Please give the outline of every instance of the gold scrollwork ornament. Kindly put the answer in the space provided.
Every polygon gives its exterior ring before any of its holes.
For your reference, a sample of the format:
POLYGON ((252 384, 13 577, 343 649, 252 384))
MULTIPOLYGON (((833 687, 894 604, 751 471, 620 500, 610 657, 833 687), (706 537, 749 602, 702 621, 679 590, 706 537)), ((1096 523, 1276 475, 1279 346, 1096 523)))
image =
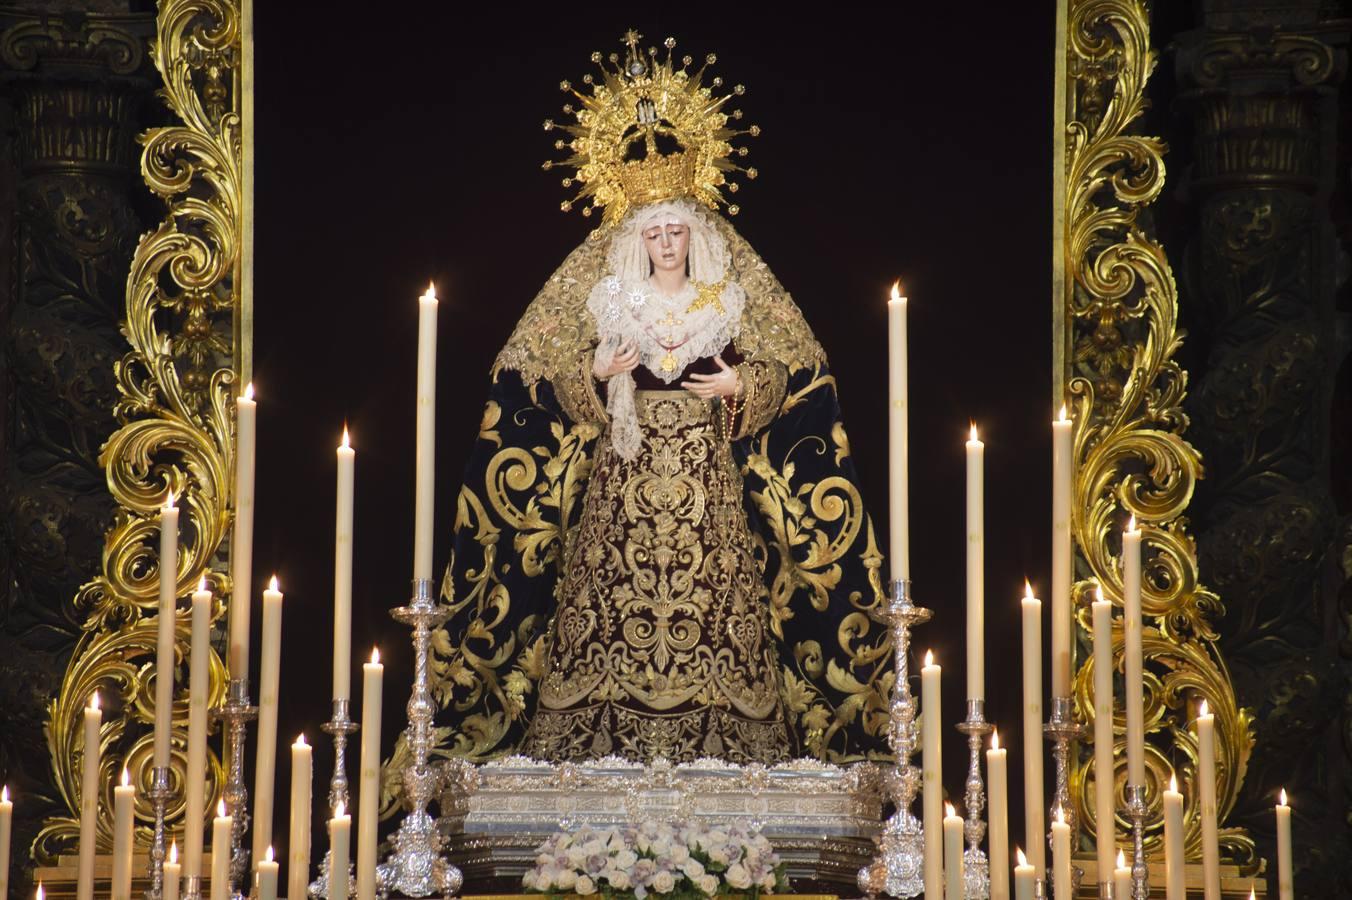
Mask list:
MULTIPOLYGON (((1238 706, 1212 622, 1224 612, 1218 597, 1200 583, 1195 545, 1184 515, 1203 470, 1200 456, 1183 435, 1189 421, 1182 408, 1187 376, 1173 357, 1181 345, 1176 284, 1163 249, 1140 222, 1139 213, 1159 196, 1165 180, 1162 141, 1132 131, 1146 106, 1145 86, 1157 59, 1149 44, 1149 12, 1143 0, 1069 0, 1064 28, 1066 68, 1063 246, 1055 248, 1063 289, 1057 308, 1068 329, 1057 364, 1075 414, 1074 535, 1087 576, 1075 585, 1079 626, 1089 633, 1088 603, 1096 587, 1121 604, 1121 531, 1131 515, 1143 529, 1143 593, 1148 792, 1153 811, 1147 822, 1147 848, 1158 847, 1163 838, 1158 798, 1174 774, 1184 792, 1188 856, 1200 856, 1200 825, 1196 775, 1195 706, 1204 697, 1218 718, 1218 808, 1221 822, 1234 806, 1254 740, 1251 712, 1238 706)), ((1093 828, 1093 755, 1083 754, 1071 781, 1081 820, 1093 828)), ((1242 864, 1254 862, 1254 842, 1241 828, 1223 829, 1220 838, 1229 857, 1242 864)), ((1092 721, 1092 658, 1077 671, 1074 689, 1081 716, 1092 721)), ((1115 720, 1115 781, 1119 810, 1124 807, 1125 722, 1115 720)), ((1122 656, 1121 624, 1114 632, 1115 654, 1122 656)))
MULTIPOLYGON (((123 329, 131 348, 114 367, 121 398, 114 409, 121 424, 99 457, 119 508, 105 541, 103 572, 81 587, 74 602, 87 618, 58 695, 49 706, 48 740, 56 788, 69 813, 49 818, 33 844, 37 858, 49 861, 78 837, 82 711, 94 689, 102 690, 106 711, 101 740, 103 783, 110 792, 114 773, 126 765, 138 785, 138 819, 149 822, 150 741, 156 633, 158 511, 171 493, 183 510, 176 590, 182 598, 205 576, 218 594, 230 592, 228 577, 210 571, 229 526, 236 371, 240 343, 232 278, 237 262, 242 209, 239 98, 236 85, 241 13, 236 3, 211 0, 167 0, 160 4, 152 56, 165 84, 160 94, 181 123, 143 134, 142 174, 148 186, 168 207, 161 224, 139 241, 129 272, 123 329)), ((184 783, 187 705, 185 697, 174 706, 171 784, 184 783)), ((209 666, 209 704, 221 702, 225 691, 226 669, 213 649, 209 666)), ((102 851, 112 847, 111 796, 101 804, 97 843, 102 851)), ((223 779, 219 759, 208 754, 208 805, 213 804, 223 779)), ((175 636, 178 661, 186 659, 189 634, 186 610, 181 607, 175 636)), ((183 815, 182 797, 168 808, 170 823, 183 815)), ((224 611, 218 601, 211 612, 214 623, 224 611)), ((149 829, 140 829, 140 841, 149 843, 149 829)))

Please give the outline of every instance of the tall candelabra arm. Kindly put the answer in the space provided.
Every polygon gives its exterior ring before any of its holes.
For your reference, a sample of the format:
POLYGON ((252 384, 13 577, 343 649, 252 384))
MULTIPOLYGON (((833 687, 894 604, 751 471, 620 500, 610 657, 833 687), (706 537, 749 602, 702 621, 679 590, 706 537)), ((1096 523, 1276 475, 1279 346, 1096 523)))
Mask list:
POLYGON ((1146 800, 1146 788, 1142 785, 1128 785, 1126 789, 1127 795, 1127 810, 1132 822, 1133 860, 1131 871, 1132 875, 1132 900, 1148 900, 1150 892, 1148 880, 1148 867, 1144 849, 1145 831, 1145 822, 1148 811, 1146 800))
POLYGON ((986 823, 983 816, 986 800, 980 763, 981 751, 985 739, 995 728, 984 719, 984 700, 968 699, 967 704, 967 719, 956 726, 957 730, 967 737, 969 752, 969 770, 965 785, 966 815, 964 825, 964 836, 967 846, 964 855, 964 893, 967 900, 985 900, 990 894, 989 865, 986 855, 980 848, 986 832, 986 823))
POLYGON ((248 722, 257 717, 257 707, 250 705, 248 683, 246 678, 230 679, 226 700, 213 714, 224 723, 230 751, 230 761, 227 780, 223 790, 223 797, 227 812, 232 818, 231 839, 230 896, 243 899, 248 893, 248 851, 245 846, 244 838, 248 828, 248 795, 244 780, 244 753, 248 722))
MULTIPOLYGON (((1052 714, 1044 728, 1044 734, 1047 740, 1052 742, 1055 765, 1055 788, 1048 821, 1056 821, 1059 815, 1070 828, 1073 847, 1077 839, 1078 819, 1070 791, 1070 744, 1084 737, 1087 732, 1085 726, 1076 719, 1072 697, 1054 697, 1052 701, 1052 714)), ((1072 896, 1076 896, 1084 872, 1081 867, 1072 865, 1072 896)), ((1051 836, 1049 832, 1048 841, 1051 847, 1051 836)))
MULTIPOLYGON (((351 808, 346 762, 346 749, 349 737, 359 732, 359 725, 350 718, 350 698, 335 698, 332 702, 331 719, 321 725, 321 729, 332 737, 335 751, 334 767, 330 782, 328 798, 329 808, 334 810, 340 802, 345 808, 351 808)), ((326 851, 316 879, 307 887, 307 895, 312 898, 325 898, 329 897, 328 878, 332 853, 326 851)), ((349 884, 355 884, 355 869, 349 862, 349 884)))
POLYGON ((409 605, 393 609, 391 614, 398 622, 411 626, 414 651, 414 682, 407 708, 408 722, 407 731, 411 760, 404 769, 402 779, 407 813, 391 839, 392 853, 378 869, 378 880, 381 890, 393 889, 408 897, 421 898, 436 892, 449 897, 458 892, 463 882, 462 874, 445 856, 445 839, 426 809, 438 791, 439 777, 429 762, 432 745, 432 725, 435 709, 430 686, 429 665, 432 632, 449 618, 449 609, 434 602, 431 579, 416 579, 413 585, 413 595, 409 605))
POLYGON ((148 796, 152 804, 154 815, 154 829, 150 851, 148 872, 150 884, 145 894, 146 900, 159 900, 163 895, 164 864, 166 857, 165 822, 167 803, 171 797, 170 782, 170 769, 166 766, 155 766, 152 771, 152 783, 148 796))
POLYGON ((923 891, 923 829, 911 810, 921 785, 921 772, 910 762, 917 746, 916 703, 910 689, 908 660, 912 628, 931 619, 932 611, 915 605, 911 598, 910 581, 891 582, 888 601, 870 614, 875 620, 888 624, 892 636, 896 677, 890 706, 889 741, 895 757, 895 766, 886 779, 888 792, 894 802, 895 812, 884 824, 877 859, 858 871, 857 881, 862 890, 876 892, 880 890, 894 897, 917 897, 923 891))

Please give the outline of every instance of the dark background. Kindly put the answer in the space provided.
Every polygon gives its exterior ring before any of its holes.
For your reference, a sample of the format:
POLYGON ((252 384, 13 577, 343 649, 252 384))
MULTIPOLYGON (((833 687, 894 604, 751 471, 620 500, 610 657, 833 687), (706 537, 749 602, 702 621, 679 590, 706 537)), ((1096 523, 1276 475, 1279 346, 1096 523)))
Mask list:
MULTIPOLYGON (((411 669, 409 633, 387 614, 407 599, 411 565, 416 297, 434 279, 439 297, 436 577, 447 563, 461 470, 477 429, 493 359, 528 302, 593 223, 557 207, 569 195, 539 163, 557 155, 540 121, 560 114, 562 78, 580 84, 591 50, 620 51, 623 30, 636 26, 648 46, 674 35, 677 55, 720 55, 711 72, 748 88, 740 106, 763 130, 747 160, 762 176, 742 188, 736 225, 792 293, 830 356, 866 500, 886 548, 885 296, 897 277, 910 297, 913 573, 918 600, 938 612, 915 636, 919 651, 932 647, 945 669, 944 722, 963 718, 963 440, 973 418, 987 446, 987 709, 1020 772, 1018 603, 1025 575, 1046 596, 1049 549, 1051 374, 1050 210, 1054 4, 975 21, 968 7, 868 10, 838 6, 809 19, 734 6, 686 7, 655 17, 631 5, 577 14, 485 6, 473 22, 449 6, 429 4, 389 16, 322 16, 305 4, 257 4, 257 247, 255 363, 259 424, 255 573, 260 584, 275 570, 286 593, 278 790, 290 779, 287 746, 301 727, 316 748, 316 805, 326 795, 332 752, 318 725, 330 715, 334 450, 346 420, 357 452, 354 627, 354 706, 360 697, 360 662, 377 643, 386 662, 384 745, 387 753, 403 720, 411 669)), ((959 796, 967 767, 964 739, 946 727, 946 787, 959 796)), ((1022 845, 1021 798, 1011 797, 1012 838, 1022 845)), ((281 802, 274 834, 283 843, 287 811, 281 802)))

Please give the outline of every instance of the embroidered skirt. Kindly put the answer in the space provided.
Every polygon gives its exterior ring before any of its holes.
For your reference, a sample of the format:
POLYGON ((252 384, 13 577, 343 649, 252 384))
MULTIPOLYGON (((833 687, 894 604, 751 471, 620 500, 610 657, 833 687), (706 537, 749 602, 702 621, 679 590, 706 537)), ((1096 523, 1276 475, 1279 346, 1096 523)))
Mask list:
POLYGON ((619 756, 648 762, 660 756, 677 763, 710 756, 740 763, 777 763, 798 755, 780 703, 777 644, 770 632, 766 591, 748 524, 741 478, 712 405, 681 390, 636 392, 636 406, 644 440, 636 458, 628 463, 611 450, 609 435, 602 436, 579 522, 571 530, 537 708, 520 751, 534 758, 557 761, 619 756))

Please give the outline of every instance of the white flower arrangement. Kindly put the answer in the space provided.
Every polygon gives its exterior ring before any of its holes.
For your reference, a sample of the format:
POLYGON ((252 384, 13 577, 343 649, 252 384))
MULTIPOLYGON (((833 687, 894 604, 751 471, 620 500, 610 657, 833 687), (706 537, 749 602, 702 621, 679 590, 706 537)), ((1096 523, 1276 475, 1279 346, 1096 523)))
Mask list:
POLYGON ((756 831, 732 825, 711 828, 699 822, 677 826, 648 820, 631 827, 596 830, 586 826, 575 832, 554 834, 538 848, 534 867, 523 875, 524 890, 555 897, 564 895, 595 896, 609 900, 643 900, 650 896, 673 900, 688 900, 736 894, 754 899, 765 893, 785 893, 790 889, 784 865, 766 838, 756 831))

